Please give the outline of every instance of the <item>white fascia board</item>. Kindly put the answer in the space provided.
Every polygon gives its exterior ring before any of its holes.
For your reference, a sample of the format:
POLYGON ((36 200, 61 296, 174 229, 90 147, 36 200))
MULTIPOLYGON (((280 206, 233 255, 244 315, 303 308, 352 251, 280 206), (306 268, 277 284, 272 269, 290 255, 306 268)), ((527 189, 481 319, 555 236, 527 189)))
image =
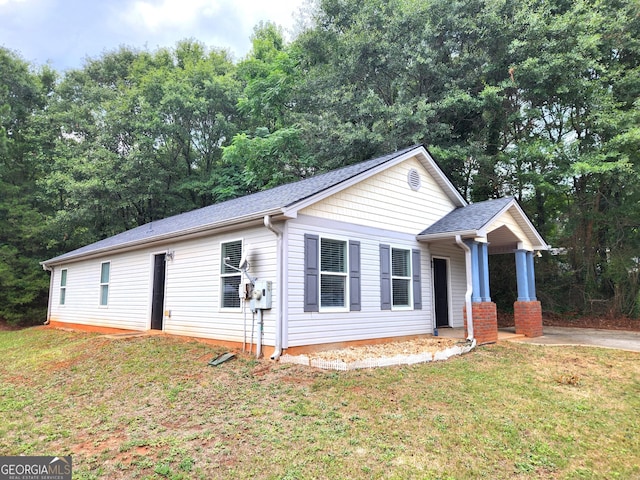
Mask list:
POLYGON ((282 213, 280 209, 275 209, 232 219, 220 222, 203 225, 189 229, 172 232, 165 234, 127 242, 114 246, 108 246, 75 255, 66 256, 63 258, 54 257, 53 261, 48 260, 39 263, 45 269, 54 266, 93 258, 101 256, 108 252, 113 253, 122 253, 158 243, 164 243, 170 240, 178 238, 185 240, 205 235, 214 230, 228 231, 234 228, 238 228, 247 223, 254 222, 261 225, 265 215, 279 215, 282 213))
POLYGON ((547 250, 551 247, 545 241, 531 222, 525 213, 516 201, 514 205, 521 217, 529 229, 536 241, 531 243, 534 245, 534 250, 547 250), (537 243, 539 245, 535 245, 537 243))
POLYGON ((441 188, 444 190, 447 195, 457 207, 463 207, 468 204, 449 179, 440 168, 427 150, 423 147, 419 147, 417 152, 415 154, 441 188))
POLYGON ((445 232, 441 233, 421 235, 417 235, 416 237, 418 241, 423 241, 427 242, 443 240, 451 239, 455 241, 455 237, 459 235, 462 238, 474 238, 479 236, 479 231, 475 230, 465 230, 463 231, 445 232))
POLYGON ((529 219, 516 200, 513 199, 487 222, 479 231, 481 236, 486 237, 488 233, 486 229, 487 227, 497 220, 511 208, 515 208, 519 218, 515 218, 518 223, 522 222, 526 225, 525 234, 527 228, 529 231, 529 239, 534 246, 534 250, 548 250, 550 247, 538 232, 529 219))
MULTIPOLYGON (((485 223, 479 230, 479 236, 483 237, 487 237, 488 233, 487 228, 496 221, 509 210, 512 206, 517 205, 515 199, 513 199, 508 203, 498 212, 485 223)), ((521 215, 525 213, 521 211, 521 215)))

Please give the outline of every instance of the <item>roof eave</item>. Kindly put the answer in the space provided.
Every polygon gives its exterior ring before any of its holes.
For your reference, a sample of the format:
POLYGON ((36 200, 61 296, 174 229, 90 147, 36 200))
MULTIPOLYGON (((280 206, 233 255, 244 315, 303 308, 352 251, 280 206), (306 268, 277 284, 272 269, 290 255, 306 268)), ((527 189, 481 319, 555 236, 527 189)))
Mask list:
POLYGON ((253 221, 261 220, 268 215, 279 215, 283 213, 282 208, 278 208, 218 222, 211 223, 192 228, 168 233, 128 242, 115 246, 107 246, 87 252, 82 252, 75 255, 63 255, 41 262, 40 265, 45 269, 49 269, 49 267, 66 263, 98 257, 107 252, 120 252, 133 250, 156 243, 161 243, 175 238, 190 237, 201 235, 211 230, 224 228, 247 223, 253 221))

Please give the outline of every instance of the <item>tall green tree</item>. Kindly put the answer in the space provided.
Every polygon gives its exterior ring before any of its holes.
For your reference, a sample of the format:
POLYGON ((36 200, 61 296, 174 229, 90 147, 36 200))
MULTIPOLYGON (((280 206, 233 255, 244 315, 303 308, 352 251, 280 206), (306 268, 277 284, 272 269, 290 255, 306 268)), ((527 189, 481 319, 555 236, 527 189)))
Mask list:
POLYGON ((272 23, 260 23, 255 29, 252 39, 252 49, 248 55, 238 66, 237 75, 244 87, 238 102, 238 108, 242 116, 242 131, 235 136, 230 146, 225 147, 223 157, 225 164, 243 174, 239 180, 247 192, 253 192, 304 178, 318 171, 312 152, 304 140, 304 132, 293 115, 295 100, 295 90, 300 81, 300 71, 298 67, 298 52, 285 44, 281 29, 272 23))
POLYGON ((235 68, 223 51, 206 49, 200 42, 182 41, 172 50, 162 49, 152 53, 124 47, 87 62, 83 69, 68 72, 59 85, 50 106, 51 116, 59 129, 53 166, 47 180, 47 191, 59 201, 57 211, 51 222, 51 232, 57 232, 58 247, 68 249, 162 217, 210 204, 237 194, 228 179, 221 161, 222 147, 230 141, 235 131, 237 84, 232 75, 235 68))
POLYGON ((47 279, 38 263, 46 251, 46 238, 43 227, 45 216, 46 203, 41 194, 38 184, 45 170, 41 153, 47 146, 46 138, 38 133, 43 122, 40 114, 46 103, 46 99, 55 82, 55 74, 46 67, 36 71, 16 54, 0 46, 0 318, 16 324, 36 320, 44 321, 43 308, 46 304, 47 279))

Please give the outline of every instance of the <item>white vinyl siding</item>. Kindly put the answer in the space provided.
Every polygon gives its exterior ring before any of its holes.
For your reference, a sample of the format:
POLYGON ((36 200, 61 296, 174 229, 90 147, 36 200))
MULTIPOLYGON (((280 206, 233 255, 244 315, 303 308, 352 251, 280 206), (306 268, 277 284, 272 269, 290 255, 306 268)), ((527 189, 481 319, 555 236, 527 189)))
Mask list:
MULTIPOLYGON (((222 286, 221 265, 223 260, 221 244, 238 241, 238 231, 229 233, 174 243, 172 247, 175 251, 174 260, 167 263, 165 310, 170 310, 172 316, 164 319, 164 329, 166 333, 243 343, 245 324, 247 329, 247 340, 251 337, 252 313, 249 309, 249 302, 240 302, 240 308, 224 308, 220 293, 222 286)), ((276 266, 277 256, 275 235, 262 226, 241 231, 243 248, 250 264, 249 274, 262 280, 269 280, 273 282, 273 309, 263 311, 264 321, 264 345, 273 345, 275 333, 275 320, 279 307, 277 303, 279 287, 277 283, 276 266)), ((237 287, 232 294, 238 298, 237 287)))
MULTIPOLYGON (((100 273, 102 260, 98 258, 66 264, 61 267, 68 270, 67 289, 74 294, 67 295, 64 309, 56 302, 52 305, 50 318, 54 321, 136 330, 146 330, 150 328, 151 303, 153 282, 153 256, 171 249, 174 259, 167 259, 164 309, 168 314, 163 321, 164 333, 215 339, 243 343, 245 316, 243 308, 225 309, 221 308, 220 289, 221 244, 238 240, 238 232, 172 242, 166 244, 123 253, 109 253, 110 273, 108 300, 108 308, 98 308, 96 299, 100 299, 100 284, 97 280, 100 273)), ((242 230, 243 246, 250 246, 249 261, 251 265, 250 275, 273 282, 273 308, 264 312, 264 345, 273 345, 278 307, 278 290, 276 270, 276 236, 263 226, 242 230)), ((247 304, 246 325, 250 336, 252 316, 247 304)), ((55 282, 53 296, 59 299, 60 291, 59 282, 55 282)))
POLYGON ((109 293, 110 273, 110 262, 101 262, 100 279, 100 306, 108 306, 109 293))
POLYGON ((428 227, 453 210, 455 206, 418 160, 412 158, 386 170, 323 200, 301 210, 300 214, 329 219, 378 228, 383 228, 414 235, 428 227), (422 185, 418 191, 413 190, 407 182, 408 173, 413 167, 419 173, 422 185))
MULTIPOLYGON (((100 306, 103 292, 101 279, 103 261, 99 258, 66 264, 56 268, 56 275, 59 269, 67 271, 65 301, 63 306, 59 305, 59 301, 51 305, 51 320, 79 324, 138 330, 145 330, 150 317, 150 267, 148 250, 109 255, 109 277, 107 298, 108 306, 100 306)), ((53 297, 60 299, 59 282, 55 283, 53 297)))
POLYGON ((408 335, 430 334, 432 330, 431 309, 431 293, 427 288, 431 285, 429 269, 430 256, 426 245, 417 243, 414 235, 406 235, 368 227, 363 228, 345 223, 301 216, 288 222, 288 251, 285 268, 288 276, 286 338, 286 347, 403 336, 408 335), (305 234, 314 234, 328 238, 357 239, 360 243, 360 266, 361 306, 359 311, 321 312, 304 312, 304 238, 305 234), (421 284, 423 304, 422 310, 402 309, 392 311, 380 309, 380 243, 389 243, 398 248, 418 249, 423 253, 420 257, 423 280, 421 284))

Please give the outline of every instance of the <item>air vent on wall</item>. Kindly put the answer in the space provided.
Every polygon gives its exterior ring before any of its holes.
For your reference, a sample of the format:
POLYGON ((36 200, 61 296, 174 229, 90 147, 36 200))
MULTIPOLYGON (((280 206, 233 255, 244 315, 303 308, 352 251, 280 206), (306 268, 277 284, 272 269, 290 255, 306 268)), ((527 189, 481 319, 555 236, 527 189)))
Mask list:
POLYGON ((419 190, 421 186, 421 182, 420 175, 416 169, 414 168, 413 168, 409 170, 407 180, 409 185, 412 190, 417 191, 419 190))

